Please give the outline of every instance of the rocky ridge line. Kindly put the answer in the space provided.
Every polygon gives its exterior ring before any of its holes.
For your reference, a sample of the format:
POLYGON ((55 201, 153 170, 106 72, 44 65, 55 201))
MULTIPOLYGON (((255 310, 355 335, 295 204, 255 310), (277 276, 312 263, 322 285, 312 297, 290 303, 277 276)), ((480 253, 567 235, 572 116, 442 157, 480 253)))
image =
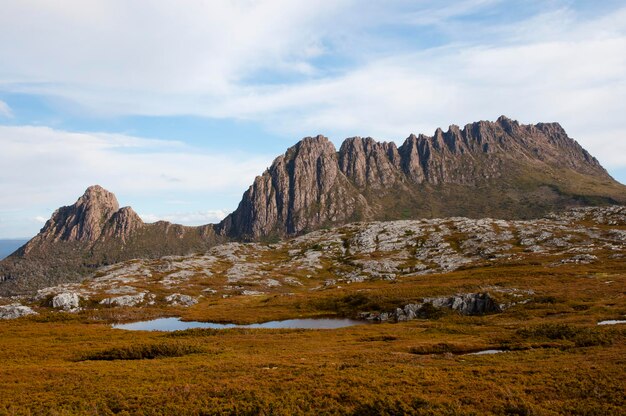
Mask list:
POLYGON ((475 217, 528 218, 542 216, 555 209, 584 204, 626 202, 626 188, 614 181, 596 160, 564 131, 558 123, 540 123, 536 125, 522 125, 503 116, 495 122, 482 121, 466 125, 463 129, 453 125, 445 133, 439 128, 432 137, 410 135, 399 148, 394 143, 378 142, 371 138, 354 137, 345 140, 339 150, 324 136, 305 138, 276 159, 245 193, 239 207, 217 227, 218 232, 236 239, 253 240, 275 236, 282 237, 357 220, 392 220, 402 218, 437 217, 460 215, 475 217), (596 192, 590 183, 602 183, 609 190, 596 192), (580 195, 574 194, 583 187, 591 189, 580 195), (457 203, 456 196, 471 200, 457 203))

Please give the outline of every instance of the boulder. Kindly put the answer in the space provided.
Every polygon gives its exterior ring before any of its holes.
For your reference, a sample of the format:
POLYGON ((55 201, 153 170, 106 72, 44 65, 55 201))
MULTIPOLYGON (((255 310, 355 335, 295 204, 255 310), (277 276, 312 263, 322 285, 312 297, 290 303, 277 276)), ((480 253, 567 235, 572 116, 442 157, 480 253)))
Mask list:
POLYGON ((480 315, 490 313, 501 312, 501 308, 488 293, 472 293, 468 294, 461 294, 449 297, 427 298, 423 299, 423 303, 428 303, 437 308, 447 308, 458 312, 464 315, 480 315))
POLYGON ((447 297, 426 298, 420 303, 409 304, 390 312, 363 312, 358 315, 360 319, 379 322, 395 321, 393 322, 406 321, 421 318, 428 318, 433 308, 440 309, 449 309, 464 315, 480 315, 490 313, 497 313, 502 311, 501 306, 487 293, 470 293, 468 294, 458 294, 453 296, 447 297))
POLYGON ((135 295, 127 295, 109 298, 103 299, 100 303, 101 305, 120 306, 126 306, 130 307, 135 306, 143 302, 145 298, 146 293, 140 293, 135 295))
POLYGON ((0 306, 0 319, 8 320, 11 319, 16 319, 25 316, 36 314, 38 314, 29 307, 17 303, 8 305, 0 306))
POLYGON ((178 293, 174 293, 165 297, 165 301, 169 303, 170 305, 175 306, 183 306, 187 307, 192 306, 198 303, 197 299, 194 298, 188 295, 178 293))
POLYGON ((67 292, 61 293, 53 297, 51 303, 53 308, 57 309, 61 309, 65 311, 72 312, 78 311, 80 306, 80 297, 77 293, 73 292, 67 292))

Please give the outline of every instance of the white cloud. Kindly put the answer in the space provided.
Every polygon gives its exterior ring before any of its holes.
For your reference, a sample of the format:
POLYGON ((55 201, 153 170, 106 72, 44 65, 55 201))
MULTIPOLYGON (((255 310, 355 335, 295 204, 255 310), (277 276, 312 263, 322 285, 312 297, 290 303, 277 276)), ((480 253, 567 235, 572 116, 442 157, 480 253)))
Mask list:
MULTIPOLYGON (((383 3, 351 1, 315 2, 290 0, 186 2, 184 7, 169 1, 67 0, 62 2, 4 1, 0 22, 0 90, 45 94, 66 98, 97 114, 193 115, 258 121, 274 131, 297 138, 322 132, 336 139, 359 134, 398 141, 412 133, 429 133, 438 127, 507 115, 523 122, 560 121, 569 133, 610 167, 626 167, 626 118, 626 7, 590 19, 556 1, 543 8, 547 11, 517 22, 449 22, 453 18, 484 8, 487 13, 499 0, 468 0, 456 2, 406 2, 383 3), (395 47, 394 39, 376 35, 376 27, 395 23, 400 25, 435 26, 451 41, 439 48, 395 47), (352 65, 327 71, 315 60, 338 51, 352 65), (301 81, 276 84, 280 74, 301 81), (376 45, 383 53, 372 54, 369 44, 376 45), (273 82, 258 78, 266 70, 273 82)), ((24 127, 0 132, 7 165, 22 171, 24 166, 43 166, 46 176, 69 189, 95 182, 110 183, 111 188, 136 192, 179 188, 206 191, 247 185, 264 163, 238 163, 233 156, 197 154, 178 143, 96 134, 85 135, 24 127), (121 151, 130 145, 140 150, 131 156, 121 151)), ((39 187, 6 172, 4 177, 28 187, 39 187)), ((36 174, 25 175, 34 181, 36 174)))
POLYGON ((13 113, 10 107, 4 101, 0 100, 0 118, 2 117, 9 118, 13 118, 13 113))
POLYGON ((4 191, 0 203, 0 211, 21 207, 35 207, 43 204, 51 209, 75 200, 86 187, 93 184, 99 184, 118 194, 132 195, 135 201, 129 201, 134 204, 146 196, 181 194, 197 200, 206 194, 237 191, 242 192, 250 185, 256 175, 260 173, 271 163, 272 157, 260 155, 211 153, 185 145, 179 142, 148 139, 116 134, 90 133, 75 133, 34 126, 0 126, 0 167, 0 182, 4 191))
MULTIPOLYGON (((274 131, 297 138, 322 132, 337 139, 357 134, 400 140, 412 132, 431 133, 436 127, 498 117, 501 113, 525 122, 560 121, 571 135, 609 166, 626 166, 623 150, 626 101, 626 7, 591 19, 560 3, 524 21, 485 24, 470 21, 449 25, 450 19, 499 4, 499 0, 469 0, 452 3, 404 2, 382 5, 352 1, 326 2, 273 1, 187 2, 185 7, 169 2, 84 1, 44 2, 22 0, 6 2, 0 20, 0 89, 64 97, 98 114, 193 115, 258 121, 274 131), (452 40, 446 45, 426 50, 399 48, 367 28, 394 22, 424 26, 434 25, 452 40), (327 74, 315 60, 335 51, 356 64, 327 74), (301 81, 278 84, 256 77, 264 72, 295 77, 301 81), (370 43, 390 52, 371 54, 370 43)), ((185 173, 170 164, 162 179, 174 180, 185 173)), ((147 163, 143 156, 130 163, 147 163)), ((195 180, 188 178, 183 181, 189 186, 195 180)), ((145 182, 139 174, 138 186, 145 182)))
POLYGON ((225 218, 230 212, 226 210, 209 210, 205 211, 185 212, 180 212, 161 215, 151 214, 139 214, 143 221, 150 223, 158 221, 166 221, 174 223, 193 226, 219 222, 225 218))
POLYGON ((85 95, 109 93, 125 96, 158 93, 194 95, 198 93, 214 95, 228 94, 231 84, 256 71, 271 67, 288 73, 311 72, 307 60, 321 52, 320 40, 339 12, 349 5, 350 1, 312 2, 285 0, 257 1, 188 1, 184 6, 165 0, 136 1, 132 2, 120 0, 44 2, 33 0, 3 1, 3 12, 0 16, 0 53, 4 64, 0 70, 0 79, 14 83, 44 83, 49 86, 54 85, 85 95))
POLYGON ((34 219, 36 222, 45 224, 47 220, 48 219, 42 216, 36 216, 34 219))
MULTIPOLYGON (((400 140, 410 133, 432 133, 436 127, 466 123, 482 119, 494 119, 504 114, 524 122, 559 121, 570 134, 608 166, 613 168, 626 166, 626 120, 623 116, 626 112, 626 45, 626 8, 610 15, 582 23, 570 18, 562 21, 536 17, 527 22, 527 30, 516 30, 500 44, 475 46, 460 44, 414 53, 398 54, 374 61, 340 76, 300 84, 269 89, 252 88, 223 102, 217 111, 219 116, 236 116, 264 120, 270 128, 300 134, 319 131, 339 137, 355 135, 371 135, 379 138, 400 140), (535 35, 539 28, 547 25, 551 28, 538 40, 535 35), (522 40, 522 32, 528 36, 522 40)), ((499 27, 501 37, 505 36, 504 29, 499 27)))

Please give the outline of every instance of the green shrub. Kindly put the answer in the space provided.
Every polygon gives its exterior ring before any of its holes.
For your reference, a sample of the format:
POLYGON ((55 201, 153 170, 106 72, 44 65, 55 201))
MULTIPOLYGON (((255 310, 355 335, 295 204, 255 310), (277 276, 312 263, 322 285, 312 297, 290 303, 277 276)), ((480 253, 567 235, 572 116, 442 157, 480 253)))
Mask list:
POLYGON ((429 405, 427 401, 419 397, 415 397, 408 403, 400 400, 382 399, 378 399, 370 403, 364 403, 360 405, 353 411, 352 415, 365 416, 390 416, 413 415, 418 414, 418 412, 425 410, 429 405))
POLYGON ((439 343, 434 345, 411 347, 409 351, 410 353, 419 355, 436 354, 455 353, 459 353, 464 352, 462 348, 458 347, 458 346, 445 343, 439 343))
POLYGON ((204 337, 220 335, 225 331, 224 329, 206 328, 189 328, 191 329, 180 330, 174 331, 165 335, 165 336, 170 338, 193 337, 204 337))
POLYGON ((80 358, 79 361, 98 360, 103 360, 107 361, 116 360, 134 360, 151 359, 171 357, 179 357, 191 354, 203 352, 203 349, 196 345, 177 343, 160 343, 156 344, 140 344, 121 347, 116 347, 87 354, 80 358))
POLYGON ((557 341, 559 340, 573 342, 576 347, 584 347, 606 345, 610 345, 614 337, 614 332, 597 328, 579 327, 567 324, 542 324, 538 326, 530 328, 524 328, 517 331, 517 335, 525 339, 532 339, 557 341))

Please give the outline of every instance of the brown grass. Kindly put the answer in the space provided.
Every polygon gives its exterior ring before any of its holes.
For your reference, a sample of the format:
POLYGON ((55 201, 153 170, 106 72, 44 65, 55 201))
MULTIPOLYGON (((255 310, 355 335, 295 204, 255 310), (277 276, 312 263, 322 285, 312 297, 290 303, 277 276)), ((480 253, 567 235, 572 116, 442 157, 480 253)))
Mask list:
POLYGON ((522 261, 472 268, 441 275, 405 277, 398 282, 365 282, 334 290, 303 290, 292 295, 276 294, 258 297, 210 298, 187 310, 160 306, 149 309, 103 309, 75 315, 53 313, 0 323, 0 415, 102 415, 125 414, 158 415, 258 415, 326 414, 331 415, 621 415, 626 404, 626 335, 623 327, 597 327, 598 320, 619 318, 626 313, 626 272, 619 260, 604 260, 595 264, 547 267, 555 258, 537 256, 522 261), (191 330, 168 334, 114 330, 107 323, 164 315, 182 314, 185 319, 245 323, 334 313, 349 316, 365 308, 396 306, 423 297, 471 291, 491 286, 535 290, 530 302, 512 307, 501 314, 474 317, 446 314, 436 319, 394 324, 365 325, 335 330, 263 330, 259 329, 191 330), (489 356, 467 356, 462 353, 502 347, 510 352, 489 356), (77 361, 77 357, 113 359, 77 361))

